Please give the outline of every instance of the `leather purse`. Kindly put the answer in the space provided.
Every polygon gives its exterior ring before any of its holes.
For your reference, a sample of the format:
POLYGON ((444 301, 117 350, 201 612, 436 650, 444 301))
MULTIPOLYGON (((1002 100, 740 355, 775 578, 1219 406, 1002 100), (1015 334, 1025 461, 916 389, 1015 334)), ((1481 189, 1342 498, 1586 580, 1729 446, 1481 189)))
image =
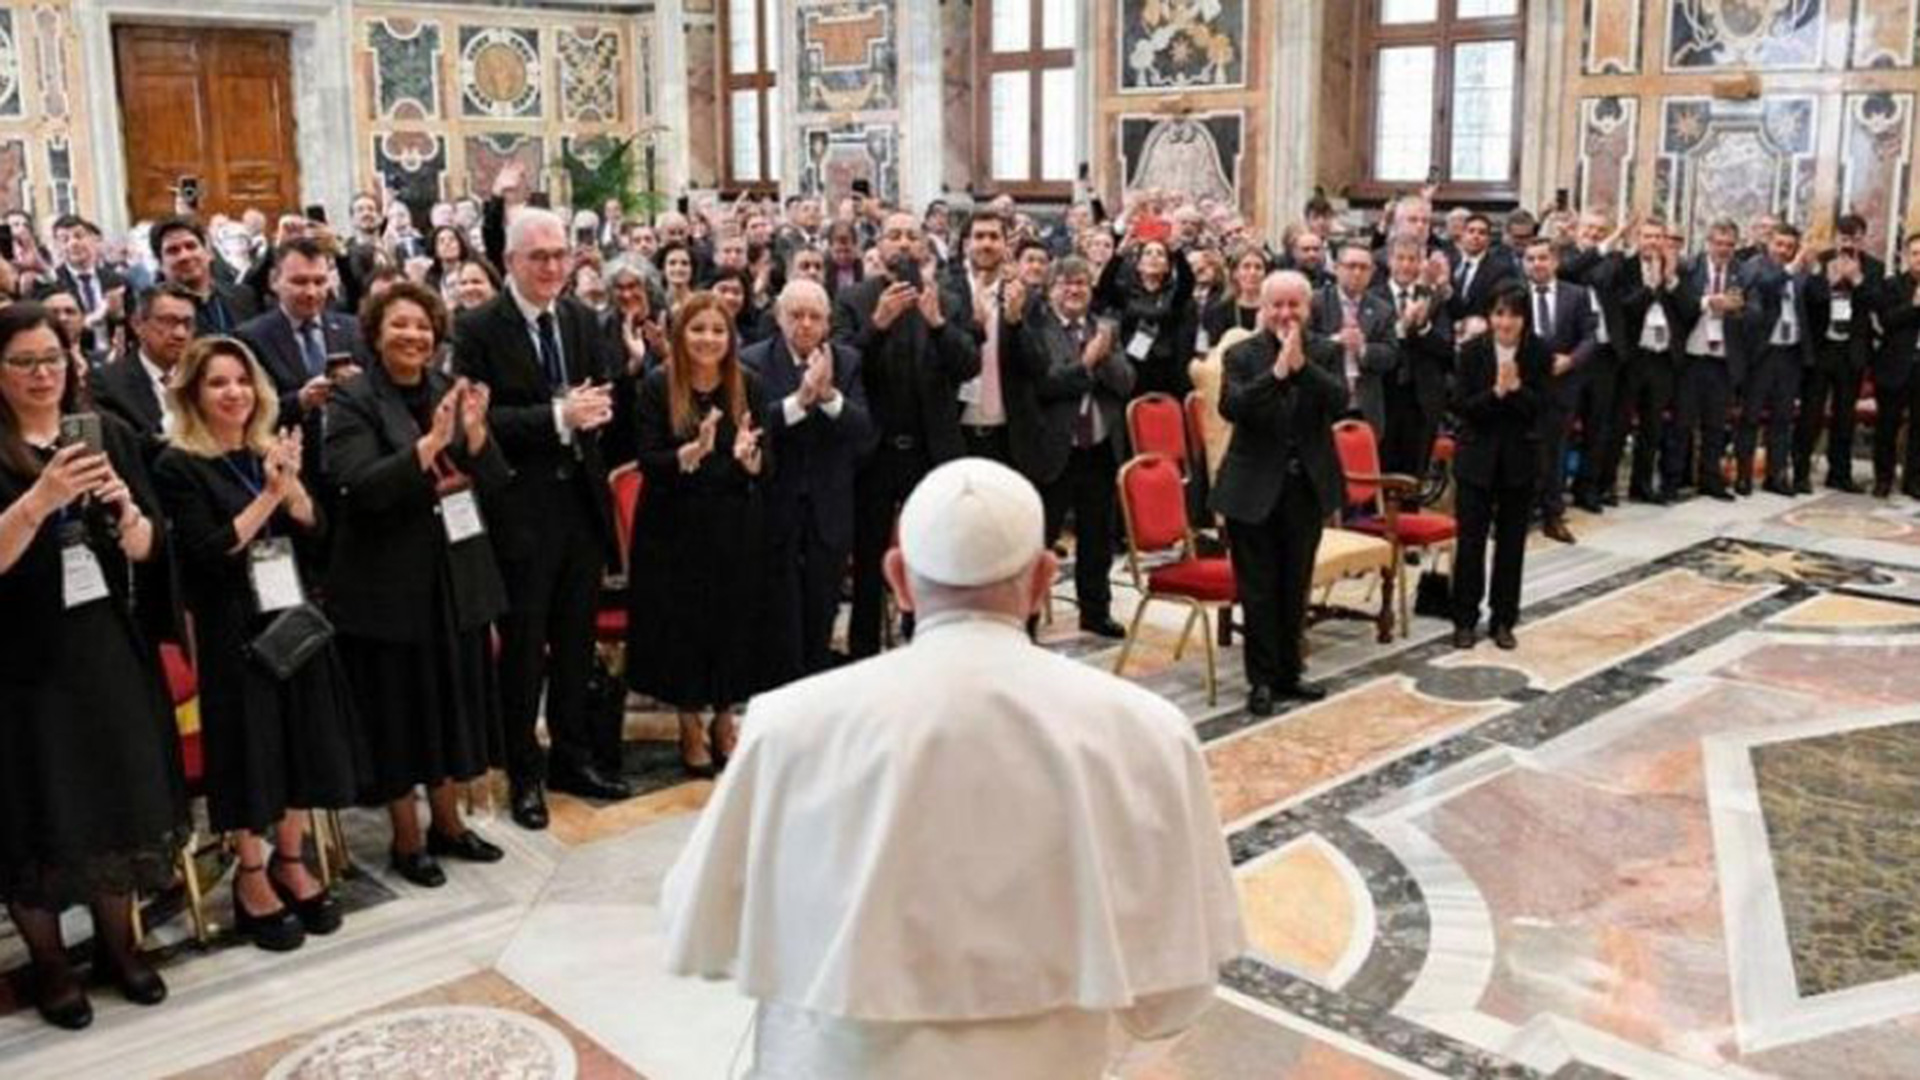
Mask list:
POLYGON ((310 604, 302 604, 279 612, 247 646, 247 652, 278 679, 284 682, 302 669, 312 658, 333 640, 335 629, 318 608, 310 604))

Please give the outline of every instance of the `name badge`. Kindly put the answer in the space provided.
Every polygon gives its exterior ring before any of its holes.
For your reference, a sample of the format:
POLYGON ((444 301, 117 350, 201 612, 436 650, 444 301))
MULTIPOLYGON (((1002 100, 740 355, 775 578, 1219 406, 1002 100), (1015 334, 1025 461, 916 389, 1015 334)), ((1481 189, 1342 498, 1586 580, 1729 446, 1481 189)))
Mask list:
POLYGON ((1588 292, 1590 308, 1595 318, 1595 339, 1598 344, 1605 345, 1610 343, 1604 311, 1595 293, 1588 292))
POLYGON ((1724 323, 1722 317, 1710 315, 1705 320, 1705 339, 1709 345, 1724 345, 1724 323))
POLYGON ((260 614, 270 614, 301 606, 305 601, 292 543, 286 538, 272 538, 254 542, 248 549, 249 576, 260 614))
POLYGON ((450 543, 458 544, 484 534, 486 530, 480 514, 478 504, 471 490, 461 490, 443 496, 441 500, 441 515, 450 543))
POLYGON ((958 385, 956 398, 963 404, 977 406, 981 401, 983 394, 983 381, 981 377, 976 377, 958 385))
POLYGON ((101 565, 92 551, 85 543, 76 539, 64 544, 62 551, 64 609, 70 610, 110 597, 110 590, 101 565))
POLYGON ((1667 349, 1669 325, 1663 308, 1657 305, 1650 307, 1644 324, 1641 344, 1643 348, 1657 351, 1667 349))
POLYGON ((1849 323, 1852 318, 1852 299, 1850 294, 1838 294, 1833 297, 1830 307, 1831 321, 1837 323, 1849 323))
POLYGON ((1196 333, 1195 352, 1198 354, 1204 354, 1210 351, 1211 343, 1210 333, 1203 328, 1196 333))
POLYGON ((1129 342, 1125 351, 1128 358, 1136 362, 1143 362, 1148 358, 1156 339, 1156 335, 1144 328, 1138 329, 1129 342))

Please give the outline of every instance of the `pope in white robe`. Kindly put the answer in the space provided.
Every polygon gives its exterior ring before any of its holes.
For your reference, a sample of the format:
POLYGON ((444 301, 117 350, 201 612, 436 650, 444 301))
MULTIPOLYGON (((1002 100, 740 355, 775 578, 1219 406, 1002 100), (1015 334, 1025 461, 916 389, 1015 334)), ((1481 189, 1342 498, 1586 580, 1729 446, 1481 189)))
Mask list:
POLYGON ((1023 628, 1054 580, 1038 493, 1010 468, 971 458, 932 471, 907 502, 886 572, 902 602, 920 616, 912 645, 756 698, 737 753, 664 887, 671 971, 732 980, 757 1002, 753 1077, 1096 1080, 1132 1038, 1166 1038, 1191 1024, 1211 1003, 1219 965, 1243 951, 1244 939, 1226 848, 1195 733, 1179 709, 1144 689, 1031 644, 1023 628))

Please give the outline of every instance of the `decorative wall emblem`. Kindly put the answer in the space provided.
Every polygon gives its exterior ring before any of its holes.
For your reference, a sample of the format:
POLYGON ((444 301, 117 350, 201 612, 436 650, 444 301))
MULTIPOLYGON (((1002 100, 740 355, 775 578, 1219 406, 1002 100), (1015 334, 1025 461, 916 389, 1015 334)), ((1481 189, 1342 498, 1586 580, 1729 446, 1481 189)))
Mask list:
POLYGON ((1708 225, 1724 216, 1743 223, 1768 212, 1802 226, 1809 220, 1814 174, 1816 99, 1810 96, 1779 96, 1759 102, 1731 102, 1705 98, 1668 98, 1663 103, 1660 155, 1655 165, 1654 212, 1677 224, 1694 244, 1703 242, 1708 225))
POLYGON ((500 119, 535 117, 541 114, 542 67, 538 31, 530 28, 468 26, 461 29, 461 78, 464 115, 500 119))
POLYGON ((799 111, 841 113, 890 109, 896 106, 897 63, 894 40, 894 8, 890 0, 842 0, 797 11, 799 111))
POLYGON ((402 18, 374 20, 367 24, 367 45, 372 54, 376 115, 383 119, 417 120, 437 117, 440 113, 440 60, 442 53, 442 30, 438 23, 402 18))
POLYGON ((1589 75, 1635 74, 1640 70, 1640 46, 1642 19, 1641 0, 1586 0, 1584 7, 1584 47, 1582 72, 1589 75))
POLYGON ((612 28, 560 28, 557 33, 555 47, 560 67, 560 94, 562 119, 569 121, 610 123, 620 120, 620 36, 612 28))
POLYGON ((1732 67, 1783 70, 1815 68, 1820 64, 1825 0, 1670 0, 1667 68, 1673 70, 1732 67))
POLYGON ((417 131, 405 131, 376 135, 373 141, 373 157, 375 172, 385 187, 410 204, 432 203, 445 197, 445 178, 448 166, 446 141, 443 135, 417 131))
POLYGON ((1190 88, 1234 88, 1246 84, 1246 68, 1243 44, 1247 39, 1246 0, 1118 0, 1120 91, 1141 93, 1190 88))
POLYGON ((1916 45, 1920 45, 1920 3, 1915 0, 1855 0, 1853 15, 1851 65, 1857 68, 1911 67, 1915 63, 1916 45))
POLYGON ((20 57, 15 30, 13 9, 0 7, 0 116, 22 116, 24 111, 21 89, 20 57))
POLYGON ((1241 186, 1240 168, 1243 148, 1244 112, 1230 111, 1174 117, 1126 115, 1119 118, 1119 140, 1126 190, 1162 189, 1183 191, 1198 199, 1238 205, 1241 186))
POLYGON ((0 213, 18 209, 32 211, 30 194, 31 172, 28 144, 23 138, 0 139, 0 213))
POLYGON ((517 160, 523 166, 530 183, 536 188, 547 187, 545 142, 540 136, 515 133, 490 133, 466 136, 464 146, 466 173, 469 194, 484 198, 491 190, 495 176, 508 160, 517 160))
POLYGON ((1576 205, 1583 210, 1606 212, 1617 222, 1623 220, 1632 203, 1639 100, 1633 97, 1600 97, 1583 99, 1581 103, 1580 147, 1575 180, 1576 205))
POLYGON ((1843 138, 1840 185, 1843 210, 1861 215, 1868 223, 1866 249, 1878 252, 1891 266, 1899 243, 1900 224, 1905 221, 1913 155, 1915 100, 1913 93, 1846 94, 1842 110, 1843 138))
POLYGON ((898 132, 893 124, 848 124, 844 125, 802 127, 801 134, 804 158, 800 184, 804 193, 824 197, 832 204, 849 194, 854 180, 863 179, 871 183, 876 197, 888 202, 898 198, 898 132))
POLYGON ((48 118, 66 118, 69 113, 64 17, 62 9, 44 4, 35 9, 33 17, 35 29, 34 40, 38 90, 41 112, 48 118))
POLYGON ((66 135, 52 136, 46 142, 49 184, 53 202, 52 211, 55 216, 78 213, 78 201, 73 176, 71 141, 66 135))

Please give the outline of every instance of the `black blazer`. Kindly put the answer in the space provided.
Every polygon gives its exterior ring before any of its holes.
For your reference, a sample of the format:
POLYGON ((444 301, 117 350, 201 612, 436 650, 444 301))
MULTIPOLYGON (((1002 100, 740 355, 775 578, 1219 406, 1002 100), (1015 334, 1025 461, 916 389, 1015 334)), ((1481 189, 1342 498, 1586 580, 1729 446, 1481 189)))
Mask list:
POLYGON ((137 352, 129 351, 100 368, 92 377, 91 388, 96 404, 100 409, 113 415, 149 441, 159 440, 163 435, 163 414, 161 405, 137 352))
POLYGON ((1252 523, 1264 521, 1272 512, 1290 478, 1288 460, 1297 458, 1305 480, 1311 485, 1324 518, 1345 503, 1343 473, 1334 448, 1331 427, 1344 408, 1347 393, 1340 371, 1341 353, 1336 343, 1309 334, 1306 344, 1307 362, 1298 373, 1277 380, 1271 371, 1279 353, 1279 339, 1271 332, 1263 332, 1229 349, 1224 358, 1224 377, 1219 413, 1235 426, 1210 498, 1212 509, 1231 520, 1252 523))
MULTIPOLYGON (((570 489, 587 507, 610 561, 618 562, 602 437, 597 432, 573 432, 571 445, 562 445, 555 423, 553 400, 527 324, 510 290, 459 318, 454 331, 455 372, 491 387, 489 427, 513 471, 510 483, 485 495, 495 546, 504 561, 528 558, 543 544, 543 532, 551 527, 546 508, 556 488, 570 489)), ((570 384, 607 383, 612 370, 591 310, 564 296, 555 303, 557 331, 570 384)))
POLYGON ((1485 317, 1490 310, 1493 296, 1502 283, 1521 276, 1518 267, 1497 247, 1489 247, 1482 255, 1472 280, 1466 289, 1461 289, 1461 273, 1467 257, 1457 249, 1450 250, 1449 255, 1453 272, 1454 292, 1449 301, 1449 314, 1456 320, 1474 316, 1485 317))
POLYGON ((1697 303, 1690 313, 1681 301, 1678 287, 1670 289, 1662 282, 1645 282, 1640 258, 1621 255, 1606 281, 1612 297, 1620 312, 1620 335, 1613 339, 1622 356, 1655 355, 1671 359, 1680 356, 1698 310, 1697 303), (1668 323, 1668 348, 1653 354, 1644 354, 1637 348, 1649 313, 1656 304, 1663 313, 1668 323))
MULTIPOLYGON (((1049 479, 1058 479, 1071 454, 1074 423, 1083 401, 1089 393, 1116 463, 1123 463, 1132 455, 1124 413, 1136 387, 1137 372, 1121 353, 1121 345, 1116 340, 1112 354, 1093 371, 1084 364, 1067 327, 1048 305, 1039 317, 1036 331, 1051 341, 1048 347, 1054 365, 1047 378, 1046 425, 1048 451, 1051 471, 1049 479)), ((1094 328, 1091 312, 1084 320, 1090 338, 1094 328)))
POLYGON ((1192 384, 1188 373, 1199 326, 1199 314, 1192 302, 1194 277, 1184 249, 1169 252, 1169 277, 1156 292, 1147 292, 1138 278, 1135 256, 1117 256, 1108 262, 1095 289, 1095 309, 1119 319, 1121 329, 1116 345, 1122 359, 1136 366, 1139 392, 1164 392, 1183 399, 1192 384), (1128 347, 1143 330, 1154 334, 1145 359, 1137 360, 1127 354, 1128 347))
MULTIPOLYGON (((326 465, 338 492, 333 527, 335 544, 328 586, 328 611, 342 632, 387 642, 416 643, 430 641, 440 627, 433 602, 444 574, 460 629, 477 630, 506 612, 507 594, 494 557, 493 534, 498 519, 488 508, 511 476, 495 430, 478 458, 467 455, 464 435, 457 435, 446 456, 477 488, 488 533, 451 545, 443 526, 435 480, 419 466, 414 444, 423 433, 381 364, 336 390, 327 410, 326 465)), ((451 376, 428 370, 429 398, 438 402, 453 385, 451 376)))
MULTIPOLYGON (((282 425, 302 424, 309 420, 299 404, 299 391, 311 378, 290 317, 278 306, 238 327, 236 334, 253 352, 272 379, 279 394, 279 418, 282 425)), ((326 309, 319 317, 327 355, 346 353, 353 355, 353 362, 364 369, 372 366, 374 359, 363 340, 357 318, 326 309)), ((311 439, 318 431, 310 431, 307 436, 311 439)))
POLYGON ((212 291, 208 297, 195 303, 196 337, 220 334, 233 334, 246 322, 259 314, 260 306, 254 293, 244 286, 226 283, 216 278, 212 280, 212 291))
POLYGON ((999 340, 1001 389, 1008 430, 1009 454, 1012 466, 1037 487, 1044 487, 1064 472, 1071 446, 1070 416, 1048 411, 1050 405, 1079 395, 1053 377, 1069 347, 1065 337, 1049 334, 1042 320, 1048 318, 1046 298, 1030 289, 1021 322, 1008 322, 1002 303, 1002 323, 999 340))
POLYGON ((1920 306, 1915 303, 1916 290, 1920 290, 1920 268, 1911 268, 1908 273, 1889 278, 1884 286, 1881 316, 1885 339, 1882 347, 1875 355, 1873 371, 1875 387, 1893 390, 1907 386, 1920 359, 1915 353, 1920 345, 1920 306))
POLYGON ((930 327, 916 308, 909 310, 883 331, 874 326, 873 317, 880 295, 891 282, 889 277, 876 277, 842 290, 835 298, 832 320, 834 343, 854 348, 859 354, 870 413, 883 438, 904 436, 918 439, 935 465, 964 455, 957 396, 959 386, 980 373, 980 361, 970 298, 945 288, 940 291, 944 324, 937 330, 930 327), (912 399, 914 415, 901 415, 901 403, 912 399))
POLYGON ((1437 302, 1429 288, 1416 282, 1412 287, 1414 297, 1428 298, 1428 320, 1424 326, 1410 328, 1408 333, 1401 335, 1391 279, 1387 277, 1375 281, 1370 290, 1392 315, 1393 342, 1398 352, 1398 360, 1388 381, 1392 386, 1411 387, 1417 407, 1424 416, 1437 419, 1445 410, 1455 353, 1452 323, 1445 303, 1437 302))
POLYGON ((1493 390, 1498 367, 1492 334, 1482 335, 1461 348, 1454 391, 1454 411, 1458 419, 1454 471, 1461 481, 1479 486, 1508 488, 1532 486, 1539 467, 1540 428, 1537 420, 1545 403, 1552 358, 1538 338, 1529 333, 1523 340, 1517 355, 1521 378, 1520 388, 1502 399, 1493 390))
POLYGON ((1740 319, 1742 340, 1751 357, 1756 359, 1769 343, 1786 301, 1788 282, 1793 282, 1792 292, 1795 315, 1799 325, 1799 344, 1792 350, 1803 365, 1813 362, 1816 329, 1808 303, 1811 275, 1792 273, 1763 253, 1741 266, 1740 279, 1748 300, 1740 319))
MULTIPOLYGON (((1384 433, 1386 424, 1385 391, 1387 380, 1398 363, 1399 355, 1394 346, 1397 317, 1392 301, 1370 291, 1360 295, 1357 316, 1364 340, 1358 363, 1359 374, 1352 389, 1351 403, 1374 429, 1377 437, 1384 433)), ((1338 285, 1334 284, 1316 291, 1311 302, 1309 327, 1314 333, 1332 339, 1344 324, 1344 308, 1338 285)), ((1338 371, 1345 384, 1345 353, 1336 343, 1338 371)))
POLYGON ((786 423, 783 400, 798 390, 804 371, 794 363, 783 335, 777 335, 742 351, 741 363, 754 376, 767 403, 762 421, 777 466, 762 475, 761 487, 770 533, 787 538, 799 536, 803 527, 810 527, 829 549, 851 550, 854 477, 858 461, 871 450, 877 437, 861 379, 859 354, 844 345, 832 345, 834 384, 844 400, 837 418, 816 406, 794 425, 786 423), (811 512, 801 521, 803 494, 811 512))
POLYGON ((1827 281, 1826 268, 1835 253, 1827 252, 1821 256, 1819 269, 1809 275, 1806 284, 1808 324, 1813 328, 1816 355, 1823 360, 1831 352, 1826 346, 1834 296, 1851 293, 1852 309, 1844 356, 1849 367, 1861 371, 1869 364, 1875 351, 1876 339, 1874 319, 1883 303, 1883 289, 1886 281, 1884 264, 1871 254, 1861 253, 1862 280, 1859 285, 1836 291, 1827 281))

